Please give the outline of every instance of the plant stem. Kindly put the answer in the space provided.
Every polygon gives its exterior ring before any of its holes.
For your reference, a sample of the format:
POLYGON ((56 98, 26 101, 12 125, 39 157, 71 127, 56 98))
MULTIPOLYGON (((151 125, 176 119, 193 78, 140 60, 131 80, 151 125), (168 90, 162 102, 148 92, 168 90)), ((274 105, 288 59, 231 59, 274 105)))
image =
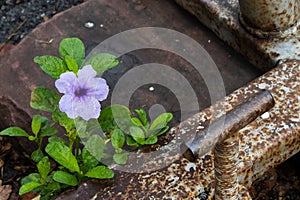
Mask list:
POLYGON ((73 147, 74 141, 70 140, 69 139, 70 144, 69 142, 69 147, 72 151, 73 147))
POLYGON ((79 141, 80 143, 79 137, 76 137, 76 141, 75 154, 76 159, 79 153, 79 141))
POLYGON ((39 137, 38 140, 39 140, 38 143, 38 148, 41 149, 42 145, 42 143, 43 137, 39 137))
POLYGON ((145 136, 146 139, 148 136, 148 130, 143 126, 141 126, 144 132, 145 136))

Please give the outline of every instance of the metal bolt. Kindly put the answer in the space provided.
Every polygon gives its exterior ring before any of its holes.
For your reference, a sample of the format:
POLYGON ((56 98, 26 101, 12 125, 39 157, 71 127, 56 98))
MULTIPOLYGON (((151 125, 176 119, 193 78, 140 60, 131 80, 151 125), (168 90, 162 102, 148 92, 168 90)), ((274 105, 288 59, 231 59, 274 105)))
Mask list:
POLYGON ((203 155, 214 148, 217 143, 225 139, 244 127, 274 106, 274 100, 270 92, 266 91, 262 91, 252 98, 242 104, 230 112, 226 113, 225 117, 225 121, 224 123, 222 117, 214 121, 204 130, 199 132, 194 139, 182 144, 181 148, 185 157, 191 161, 203 155))
POLYGON ((203 155, 213 148, 214 148, 215 182, 215 200, 234 200, 238 199, 238 177, 237 170, 239 147, 239 140, 238 131, 247 125, 274 106, 274 100, 271 94, 267 91, 262 91, 253 97, 225 115, 225 121, 223 125, 221 118, 211 123, 209 127, 204 130, 199 132, 193 140, 186 143, 182 144, 183 151, 184 151, 183 155, 191 161, 203 155))
POLYGON ((217 144, 214 150, 214 160, 215 182, 215 200, 238 200, 238 176, 237 171, 239 148, 239 144, 238 131, 231 136, 217 144))

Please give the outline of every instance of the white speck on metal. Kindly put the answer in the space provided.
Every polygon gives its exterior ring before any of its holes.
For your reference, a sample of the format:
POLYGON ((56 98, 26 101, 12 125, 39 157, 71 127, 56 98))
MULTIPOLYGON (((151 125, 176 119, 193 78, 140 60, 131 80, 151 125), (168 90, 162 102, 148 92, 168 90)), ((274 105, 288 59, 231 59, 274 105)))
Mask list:
POLYGON ((83 25, 87 28, 93 28, 95 24, 92 22, 87 22, 83 25))
POLYGON ((262 116, 261 114, 261 118, 264 119, 268 119, 270 117, 270 113, 269 112, 265 112, 262 116))
POLYGON ((189 163, 185 166, 185 170, 189 172, 190 172, 190 171, 192 168, 195 172, 196 168, 196 165, 193 163, 189 163))

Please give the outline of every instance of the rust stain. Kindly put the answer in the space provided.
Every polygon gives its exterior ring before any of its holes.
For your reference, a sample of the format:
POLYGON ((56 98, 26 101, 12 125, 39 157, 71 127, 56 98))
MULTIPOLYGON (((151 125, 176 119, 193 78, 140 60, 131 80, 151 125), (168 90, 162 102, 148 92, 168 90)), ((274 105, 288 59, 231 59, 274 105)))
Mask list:
MULTIPOLYGON (((225 98, 225 101, 221 102, 228 110, 232 110, 254 94, 263 89, 271 92, 276 103, 273 108, 239 131, 240 144, 238 164, 238 178, 240 191, 239 196, 245 198, 248 194, 246 188, 249 188, 254 180, 258 178, 271 168, 275 167, 296 153, 300 150, 300 106, 299 101, 300 93, 300 61, 287 61, 244 87, 237 90, 225 98)), ((197 159, 195 163, 189 161, 181 156, 174 155, 170 152, 164 155, 162 162, 170 162, 171 164, 165 168, 147 173, 137 174, 125 173, 119 172, 110 186, 104 187, 95 194, 92 199, 188 199, 198 199, 199 195, 208 194, 208 199, 212 199, 214 192, 214 154, 210 151, 205 155, 197 159)), ((175 127, 172 130, 177 137, 173 141, 178 142, 180 137, 186 135, 188 131, 194 131, 201 130, 207 125, 207 121, 212 120, 212 113, 215 107, 210 107, 190 118, 181 125, 180 129, 175 127)), ((131 163, 132 166, 137 163, 131 163)), ((158 164, 156 161, 153 165, 158 164)))

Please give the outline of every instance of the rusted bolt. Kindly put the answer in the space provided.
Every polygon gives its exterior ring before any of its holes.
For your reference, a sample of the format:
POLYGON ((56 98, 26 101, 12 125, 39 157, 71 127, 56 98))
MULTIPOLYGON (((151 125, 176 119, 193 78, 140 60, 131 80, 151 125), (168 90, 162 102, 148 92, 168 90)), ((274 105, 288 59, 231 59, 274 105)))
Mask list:
POLYGON ((239 145, 238 132, 236 132, 224 140, 218 143, 217 144, 214 150, 214 161, 215 183, 215 200, 238 200, 238 178, 237 169, 238 163, 239 145))
POLYGON ((239 138, 238 131, 274 106, 274 100, 269 91, 263 91, 239 106, 225 115, 225 120, 224 125, 221 118, 211 123, 209 127, 196 135, 196 138, 184 144, 182 148, 187 148, 183 155, 189 160, 193 160, 205 154, 215 146, 214 150, 215 192, 215 199, 219 200, 234 200, 238 199, 238 177, 237 170, 239 147, 239 138))
POLYGON ((278 37, 286 37, 291 34, 297 30, 298 21, 300 13, 299 0, 276 0, 278 1, 270 0, 239 0, 240 10, 240 20, 247 30, 256 35, 263 37, 273 36, 278 37))
POLYGON ((238 131, 274 106, 274 100, 269 91, 262 91, 252 98, 226 114, 224 125, 222 123, 223 119, 219 119, 211 123, 209 127, 196 135, 196 138, 184 144, 182 148, 187 148, 183 155, 190 160, 194 160, 206 153, 214 147, 215 183, 215 200, 238 200, 238 177, 237 170, 239 147, 239 138, 238 131))

